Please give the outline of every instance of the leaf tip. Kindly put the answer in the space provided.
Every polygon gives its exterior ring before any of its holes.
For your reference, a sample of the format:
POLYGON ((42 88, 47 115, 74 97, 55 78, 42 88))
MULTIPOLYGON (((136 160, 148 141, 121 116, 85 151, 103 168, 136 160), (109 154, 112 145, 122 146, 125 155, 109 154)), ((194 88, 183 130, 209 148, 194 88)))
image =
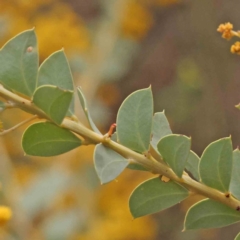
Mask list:
POLYGON ((240 110, 240 103, 234 106, 236 107, 236 108, 240 110))

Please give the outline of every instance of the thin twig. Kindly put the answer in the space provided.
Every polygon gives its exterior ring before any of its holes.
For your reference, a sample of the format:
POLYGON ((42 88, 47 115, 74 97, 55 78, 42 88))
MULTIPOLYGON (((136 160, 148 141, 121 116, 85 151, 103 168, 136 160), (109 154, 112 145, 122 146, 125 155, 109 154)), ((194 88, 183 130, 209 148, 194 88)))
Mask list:
POLYGON ((23 121, 13 127, 6 130, 3 130, 0 134, 0 136, 2 136, 12 131, 25 124, 39 117, 36 115, 35 115, 31 117, 30 118, 23 121))

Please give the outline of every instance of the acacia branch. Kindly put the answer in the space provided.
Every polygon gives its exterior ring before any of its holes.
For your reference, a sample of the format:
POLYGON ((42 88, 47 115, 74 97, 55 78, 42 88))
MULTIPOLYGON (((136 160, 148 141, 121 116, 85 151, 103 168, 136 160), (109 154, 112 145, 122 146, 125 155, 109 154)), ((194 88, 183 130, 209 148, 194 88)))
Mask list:
MULTIPOLYGON (((179 183, 193 192, 222 203, 236 210, 240 210, 240 201, 236 199, 230 195, 226 195, 218 190, 214 189, 194 180, 184 173, 181 179, 166 165, 158 161, 154 158, 145 156, 134 151, 122 145, 111 140, 109 137, 98 134, 84 126, 81 122, 77 122, 66 118, 62 121, 61 127, 65 128, 89 140, 91 143, 96 144, 101 143, 122 155, 133 162, 137 163, 157 174, 163 175, 170 179, 179 183)), ((51 121, 44 112, 37 107, 30 101, 15 94, 9 91, 0 84, 0 96, 7 100, 9 100, 16 104, 17 107, 27 112, 37 115, 37 117, 46 119, 49 121, 51 121)))

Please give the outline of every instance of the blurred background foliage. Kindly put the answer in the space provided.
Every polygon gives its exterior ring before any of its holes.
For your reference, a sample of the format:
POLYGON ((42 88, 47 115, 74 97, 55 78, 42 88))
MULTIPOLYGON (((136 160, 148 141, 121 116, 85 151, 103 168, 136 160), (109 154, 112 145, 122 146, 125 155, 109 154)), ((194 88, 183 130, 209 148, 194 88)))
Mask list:
MULTIPOLYGON (((240 29, 238 10, 240 6, 240 1, 208 0, 197 1, 183 0, 15 0, 1 0, 0 15, 0 46, 13 36, 24 30, 35 27, 38 38, 41 62, 53 52, 64 47, 72 69, 76 87, 81 86, 90 104, 93 117, 103 133, 107 131, 110 125, 115 122, 117 111, 123 99, 134 90, 152 85, 155 102, 155 111, 165 111, 174 133, 185 134, 192 137, 192 148, 199 156, 210 142, 225 136, 232 136, 234 148, 240 143, 239 111, 234 106, 240 101, 239 56, 230 55, 230 44, 222 39, 216 30, 220 23, 231 21, 236 29, 240 29)), ((150 240, 158 239, 171 240, 232 239, 237 234, 239 225, 235 225, 218 230, 201 230, 181 233, 184 216, 186 209, 202 197, 194 195, 180 205, 151 216, 147 216, 133 221, 128 209, 128 198, 132 190, 142 181, 152 176, 151 174, 126 170, 117 180, 101 187, 96 175, 92 162, 93 146, 80 148, 54 158, 41 158, 24 156, 20 142, 25 126, 0 139, 1 143, 0 179, 1 183, 0 201, 2 205, 10 206, 13 213, 12 219, 0 228, 0 239, 7 240, 112 240, 150 240)), ((26 118, 29 114, 13 109, 1 113, 1 120, 6 129, 26 118)), ((76 103, 76 114, 85 122, 78 103, 76 103)))

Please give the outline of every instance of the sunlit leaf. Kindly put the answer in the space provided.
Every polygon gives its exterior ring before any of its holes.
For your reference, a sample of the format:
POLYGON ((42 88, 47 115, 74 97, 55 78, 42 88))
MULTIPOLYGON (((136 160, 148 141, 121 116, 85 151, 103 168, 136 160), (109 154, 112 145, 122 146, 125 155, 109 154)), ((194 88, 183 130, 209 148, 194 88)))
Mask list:
POLYGON ((228 192, 231 178, 233 157, 232 156, 232 145, 231 138, 227 137, 229 138, 224 138, 214 142, 209 145, 203 152, 199 166, 199 169, 201 180, 203 183, 211 187, 219 190, 223 192, 228 192))
POLYGON ((41 123, 36 123, 27 128, 23 135, 22 142, 22 146, 24 151, 27 155, 47 157, 52 156, 58 155, 69 151, 81 145, 81 140, 71 132, 68 130, 60 127, 56 125, 49 122, 39 122, 41 123))
POLYGON ((154 213, 161 211, 174 205, 180 202, 188 197, 188 190, 176 183, 172 181, 167 182, 163 182, 158 178, 154 178, 144 182, 137 187, 132 193, 129 200, 129 205, 132 216, 135 218, 154 213))
POLYGON ((172 169, 179 177, 181 177, 185 167, 187 163, 188 156, 190 151, 191 143, 191 139, 187 137, 182 135, 172 134, 173 135, 168 135, 162 138, 159 142, 157 146, 160 153, 162 155, 163 159, 172 169))
POLYGON ((230 185, 230 191, 236 198, 240 199, 240 185, 239 187, 240 181, 240 153, 239 149, 236 149, 233 153, 233 164, 231 180, 230 185))
POLYGON ((102 135, 100 131, 98 129, 94 123, 92 119, 88 108, 86 99, 80 87, 78 87, 77 90, 78 95, 82 108, 87 119, 89 123, 89 124, 93 131, 102 135))
POLYGON ((102 184, 109 182, 113 180, 126 168, 129 163, 127 159, 126 159, 116 152, 106 147, 102 144, 98 144, 95 149, 94 154, 94 163, 97 174, 102 184))
POLYGON ((199 202, 192 206, 188 211, 185 218, 184 226, 184 230, 198 229, 211 228, 218 228, 226 226, 234 223, 240 221, 240 212, 233 209, 221 203, 208 199, 199 202))
POLYGON ((55 86, 45 85, 41 86, 35 90, 33 98, 33 103, 46 113, 48 117, 56 123, 60 125, 63 119, 66 115, 69 108, 69 106, 72 100, 73 92, 68 90, 63 90, 55 86))
POLYGON ((36 87, 37 75, 39 61, 38 58, 38 51, 36 35, 34 29, 22 32, 7 42, 3 47, 0 52, 0 83, 5 87, 15 92, 31 97, 36 87))
POLYGON ((168 121, 165 115, 164 110, 163 112, 159 112, 154 114, 153 118, 153 122, 152 137, 151 144, 156 151, 157 151, 157 145, 160 139, 165 136, 171 134, 172 134, 172 132, 169 125, 168 121))
POLYGON ((186 167, 185 167, 187 171, 191 173, 194 179, 196 179, 198 181, 200 180, 199 169, 198 169, 199 167, 200 159, 197 155, 197 154, 192 151, 190 151, 189 154, 187 161, 186 167))
POLYGON ((152 127, 153 103, 152 92, 150 87, 145 89, 139 90, 133 93, 126 98, 122 104, 118 112, 117 119, 117 131, 118 141, 123 145, 129 148, 138 152, 142 153, 148 150, 150 142, 152 127))

